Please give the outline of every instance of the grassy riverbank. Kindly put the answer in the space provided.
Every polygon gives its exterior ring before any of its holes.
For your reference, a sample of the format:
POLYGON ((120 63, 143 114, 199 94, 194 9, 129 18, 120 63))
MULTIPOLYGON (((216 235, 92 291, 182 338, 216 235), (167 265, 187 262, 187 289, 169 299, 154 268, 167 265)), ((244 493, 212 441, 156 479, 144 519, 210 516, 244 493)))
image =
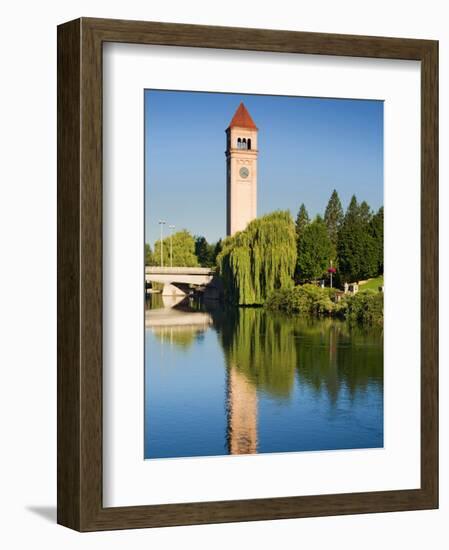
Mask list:
POLYGON ((378 292, 379 288, 384 286, 384 279, 383 275, 380 276, 375 278, 369 279, 368 280, 364 282, 359 284, 359 292, 364 292, 368 290, 373 290, 378 292))
POLYGON ((265 306, 269 309, 283 311, 290 314, 302 316, 325 317, 336 317, 369 326, 383 326, 383 293, 369 289, 354 295, 343 295, 337 301, 337 289, 321 288, 310 284, 306 284, 289 289, 273 291, 265 302, 265 306))

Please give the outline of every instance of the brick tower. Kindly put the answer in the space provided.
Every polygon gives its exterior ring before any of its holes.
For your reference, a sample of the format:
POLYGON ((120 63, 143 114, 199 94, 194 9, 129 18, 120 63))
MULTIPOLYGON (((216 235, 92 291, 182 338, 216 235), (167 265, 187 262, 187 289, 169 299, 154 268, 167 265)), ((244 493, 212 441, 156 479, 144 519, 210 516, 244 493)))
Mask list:
POLYGON ((245 229, 248 223, 257 217, 257 187, 258 129, 243 103, 240 103, 226 131, 227 140, 226 155, 227 179, 227 236, 232 235, 236 232, 245 229))

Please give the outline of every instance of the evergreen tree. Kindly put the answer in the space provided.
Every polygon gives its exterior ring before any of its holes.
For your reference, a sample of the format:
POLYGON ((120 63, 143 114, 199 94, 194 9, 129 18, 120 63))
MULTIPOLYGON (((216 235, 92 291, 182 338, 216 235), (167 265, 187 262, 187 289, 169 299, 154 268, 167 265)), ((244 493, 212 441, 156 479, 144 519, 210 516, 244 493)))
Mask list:
POLYGON ((360 204, 359 209, 359 216, 363 224, 368 224, 371 222, 372 216, 372 212, 369 206, 366 202, 367 201, 364 201, 360 204))
POLYGON ((221 239, 219 239, 215 245, 214 247, 213 256, 213 265, 216 265, 217 263, 217 258, 221 252, 223 247, 223 243, 221 239))
POLYGON ((333 251, 333 247, 328 232, 327 227, 323 219, 318 215, 314 221, 306 226, 298 243, 297 274, 302 281, 317 279, 322 277, 326 272, 333 251))
MULTIPOLYGON (((171 265, 179 267, 198 267, 198 260, 195 254, 195 238, 186 230, 175 232, 171 237, 166 237, 163 241, 163 265, 166 267, 171 265), (171 247, 173 252, 173 258, 171 258, 171 247)), ((161 250, 161 243, 159 239, 155 244, 154 255, 154 259, 156 264, 160 266, 161 250)))
POLYGON ((348 282, 352 282, 376 276, 378 273, 378 247, 372 233, 371 223, 371 212, 369 207, 365 201, 359 205, 355 196, 353 196, 348 207, 344 220, 339 232, 337 247, 339 269, 341 279, 348 282))
POLYGON ((195 239, 195 255, 197 256, 199 264, 203 267, 211 267, 214 263, 214 245, 210 245, 207 241, 204 236, 200 236, 195 239))
POLYGON ((344 215, 340 199, 336 190, 334 189, 327 205, 325 212, 324 219, 329 235, 331 242, 335 248, 337 244, 338 232, 344 219, 344 215))
POLYGON ((305 206, 304 203, 302 203, 298 212, 295 225, 297 239, 299 239, 302 233, 305 228, 310 222, 309 216, 305 206))
POLYGON ((383 258, 384 254, 383 246, 384 234, 384 212, 382 206, 378 211, 372 218, 370 222, 371 233, 375 242, 376 249, 377 265, 377 274, 383 274, 384 262, 383 258))
POLYGON ((344 217, 344 222, 345 224, 350 223, 354 223, 359 219, 359 215, 360 211, 356 196, 354 195, 353 195, 347 209, 346 213, 344 217))

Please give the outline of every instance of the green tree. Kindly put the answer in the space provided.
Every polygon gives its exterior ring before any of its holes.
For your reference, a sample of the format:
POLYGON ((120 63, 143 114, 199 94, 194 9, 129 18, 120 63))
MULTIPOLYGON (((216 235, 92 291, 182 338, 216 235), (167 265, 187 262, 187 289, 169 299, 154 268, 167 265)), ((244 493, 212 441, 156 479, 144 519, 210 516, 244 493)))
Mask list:
POLYGON ((359 215, 360 211, 356 196, 354 195, 353 195, 348 206, 344 219, 344 223, 346 224, 351 223, 355 223, 358 219, 359 221, 359 215))
MULTIPOLYGON (((198 266, 198 260, 195 254, 195 238, 186 230, 182 230, 173 234, 170 241, 170 237, 165 238, 163 241, 163 262, 164 266, 169 266, 171 265, 179 267, 194 267, 198 266), (171 247, 173 252, 173 257, 171 260, 171 247)), ((159 239, 155 244, 154 254, 154 258, 157 264, 160 265, 161 251, 161 243, 159 239)))
POLYGON ((337 253, 341 280, 351 282, 376 276, 378 273, 378 252, 375 240, 372 234, 372 229, 370 225, 371 219, 371 212, 369 207, 365 201, 360 206, 355 196, 353 196, 348 207, 344 220, 338 235, 337 253))
POLYGON ((344 219, 344 215, 340 199, 336 190, 334 189, 327 205, 324 216, 324 220, 327 227, 330 239, 336 249, 338 236, 338 232, 344 219))
POLYGON ((329 264, 333 249, 326 225, 322 217, 317 216, 314 221, 306 226, 298 243, 297 272, 301 281, 317 279, 324 275, 329 264))
POLYGON ((292 286, 297 253, 296 248, 295 227, 289 211, 277 211, 251 221, 246 229, 226 239, 223 243, 223 248, 217 258, 217 263, 222 276, 225 293, 229 301, 239 305, 250 305, 263 304, 271 291, 277 288, 287 288, 292 286))
POLYGON ((195 240, 195 253, 198 259, 199 264, 203 267, 210 267, 214 265, 214 250, 215 246, 208 243, 205 237, 201 236, 197 236, 195 240))
POLYGON ((145 265, 148 266, 154 265, 154 259, 151 247, 148 243, 145 243, 145 265))
POLYGON ((213 258, 213 265, 216 265, 217 263, 217 258, 222 250, 223 246, 223 244, 222 239, 219 239, 215 245, 214 247, 213 258))
POLYGON ((208 243, 204 236, 198 236, 195 240, 195 253, 198 259, 199 264, 204 267, 215 267, 217 258, 222 249, 222 240, 220 239, 215 243, 208 243))
POLYGON ((360 219, 363 224, 369 224, 371 221, 372 217, 372 213, 371 209, 368 204, 364 201, 360 204, 359 209, 359 215, 360 219))
POLYGON ((305 206, 304 203, 302 203, 299 210, 296 218, 295 227, 296 231, 297 239, 299 239, 302 233, 305 228, 310 222, 309 216, 305 206))
POLYGON ((383 274, 384 268, 384 259, 383 261, 384 253, 383 247, 384 235, 384 210, 382 206, 378 211, 372 218, 370 222, 371 233, 375 242, 376 249, 377 265, 377 274, 383 274))

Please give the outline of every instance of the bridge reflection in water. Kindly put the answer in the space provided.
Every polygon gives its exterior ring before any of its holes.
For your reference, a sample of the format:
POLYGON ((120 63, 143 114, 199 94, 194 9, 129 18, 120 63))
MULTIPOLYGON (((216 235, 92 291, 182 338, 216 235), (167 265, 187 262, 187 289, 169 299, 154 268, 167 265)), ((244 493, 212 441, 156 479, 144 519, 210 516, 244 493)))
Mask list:
POLYGON ((383 447, 383 339, 378 330, 360 330, 341 322, 329 320, 309 321, 295 317, 287 317, 256 308, 223 310, 217 301, 215 309, 206 310, 186 298, 163 298, 159 295, 152 295, 152 309, 147 309, 145 319, 147 333, 146 366, 147 376, 145 430, 145 458, 249 454, 269 452, 383 447))
MULTIPOLYGON (((255 385, 249 381, 245 375, 240 372, 235 365, 229 364, 227 372, 226 382, 227 434, 226 440, 229 454, 250 454, 257 453, 257 393, 255 385)), ((145 313, 145 327, 151 330, 156 337, 163 343, 180 346, 189 346, 199 334, 209 329, 213 324, 212 314, 204 311, 192 311, 188 306, 188 300, 180 296, 153 295, 153 301, 160 306, 154 309, 147 309, 145 313)))

